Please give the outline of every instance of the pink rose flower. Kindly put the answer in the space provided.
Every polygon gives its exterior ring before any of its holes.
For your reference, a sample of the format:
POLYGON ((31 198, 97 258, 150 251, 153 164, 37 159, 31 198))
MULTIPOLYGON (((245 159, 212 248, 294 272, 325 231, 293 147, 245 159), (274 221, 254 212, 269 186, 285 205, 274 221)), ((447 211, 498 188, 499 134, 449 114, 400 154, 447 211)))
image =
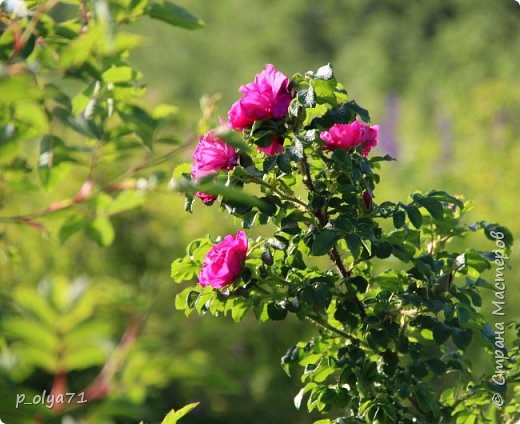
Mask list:
POLYGON ((258 147, 258 150, 264 153, 269 156, 274 156, 278 154, 283 153, 284 149, 283 144, 283 140, 276 136, 272 136, 272 142, 269 146, 265 147, 258 147))
POLYGON ((221 139, 213 137, 214 131, 212 130, 205 134, 199 141, 196 149, 193 154, 193 162, 191 172, 194 179, 198 180, 202 177, 216 173, 221 170, 229 171, 233 169, 237 162, 238 155, 234 147, 226 143, 221 139))
POLYGON ((287 115, 289 105, 292 99, 289 89, 289 79, 282 73, 276 70, 272 64, 267 64, 265 70, 255 76, 255 81, 239 88, 239 90, 244 96, 234 103, 228 113, 229 125, 236 130, 241 130, 251 126, 256 120, 271 119, 280 119, 287 115))
POLYGON ((353 149, 361 145, 363 146, 362 155, 367 156, 371 149, 377 145, 379 126, 370 126, 362 123, 357 120, 349 124, 335 124, 327 131, 325 131, 320 134, 320 138, 327 144, 326 148, 329 150, 342 149, 353 149))
POLYGON ((230 235, 226 236, 221 242, 213 246, 204 258, 204 263, 201 271, 198 277, 199 284, 204 287, 209 285, 216 289, 220 289, 234 282, 241 274, 246 258, 248 247, 248 242, 246 234, 242 231, 237 231, 236 236, 230 235))
MULTIPOLYGON (((227 144, 222 140, 213 136, 214 131, 208 131, 199 141, 196 149, 193 154, 193 163, 191 169, 191 173, 194 180, 197 181, 201 178, 208 175, 214 174, 221 170, 229 171, 234 168, 237 162, 238 154, 233 146, 227 144)), ((196 196, 200 198, 205 204, 211 204, 216 200, 217 196, 210 194, 197 191, 196 196)))

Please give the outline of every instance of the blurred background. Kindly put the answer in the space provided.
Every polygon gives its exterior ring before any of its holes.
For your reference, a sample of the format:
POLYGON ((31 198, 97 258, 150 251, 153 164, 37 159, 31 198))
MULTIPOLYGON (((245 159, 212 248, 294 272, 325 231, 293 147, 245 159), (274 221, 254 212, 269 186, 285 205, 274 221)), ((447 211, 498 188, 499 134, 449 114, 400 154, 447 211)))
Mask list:
MULTIPOLYGON (((388 153, 398 159, 382 168, 382 182, 375 192, 377 202, 406 199, 412 191, 437 189, 463 195, 475 203, 469 219, 497 222, 509 227, 515 236, 520 233, 517 196, 520 189, 520 5, 512 0, 386 0, 283 0, 244 1, 240 0, 177 0, 182 5, 206 22, 206 28, 190 32, 147 21, 129 27, 146 38, 146 44, 135 52, 130 60, 145 76, 148 103, 168 102, 178 106, 176 122, 180 137, 195 130, 201 114, 200 98, 221 94, 214 116, 225 117, 240 85, 249 82, 268 62, 289 76, 332 62, 337 78, 357 102, 371 112, 372 122, 381 125, 381 138, 377 153, 388 153)), ((200 400, 202 405, 186 418, 185 423, 239 424, 310 423, 312 418, 292 407, 299 386, 297 377, 287 378, 280 365, 280 358, 292 343, 313 335, 314 329, 293 320, 260 325, 251 317, 238 326, 224 318, 186 317, 174 308, 174 295, 184 287, 173 284, 168 273, 171 260, 184 254, 185 247, 194 237, 223 235, 237 230, 238 223, 214 207, 195 206, 194 216, 183 212, 184 199, 170 192, 152 192, 143 208, 114 217, 115 239, 111 247, 103 248, 80 234, 62 244, 54 233, 44 234, 26 227, 3 229, 16 249, 2 250, 0 261, 0 291, 3 320, 3 349, 0 358, 0 417, 10 424, 35 415, 36 407, 13 410, 15 393, 48 391, 57 377, 45 372, 45 362, 34 343, 47 344, 43 330, 21 318, 30 310, 44 321, 57 314, 84 331, 75 336, 87 346, 72 360, 77 370, 68 375, 69 392, 77 392, 96 377, 107 360, 118 365, 106 387, 93 387, 101 393, 99 399, 54 422, 125 423, 159 421, 169 409, 200 400), (119 349, 115 348, 124 333, 131 342, 119 349), (31 335, 32 343, 20 336, 24 331, 31 335), (125 353, 114 360, 113 351, 125 353)), ((506 312, 508 320, 519 319, 518 267, 506 273, 508 286, 506 312)), ((7 208, 12 211, 32 210, 47 200, 13 195, 7 208)), ((168 176, 177 163, 191 161, 189 149, 161 167, 168 176)), ((84 181, 84 175, 66 175, 65 193, 84 181)), ((494 364, 479 360, 477 346, 474 353, 477 374, 491 370, 494 364)), ((467 239, 467 247, 491 249, 493 245, 467 239)), ((484 299, 484 312, 491 319, 491 298, 484 299)), ((515 250, 510 263, 518 264, 519 250, 515 250)))

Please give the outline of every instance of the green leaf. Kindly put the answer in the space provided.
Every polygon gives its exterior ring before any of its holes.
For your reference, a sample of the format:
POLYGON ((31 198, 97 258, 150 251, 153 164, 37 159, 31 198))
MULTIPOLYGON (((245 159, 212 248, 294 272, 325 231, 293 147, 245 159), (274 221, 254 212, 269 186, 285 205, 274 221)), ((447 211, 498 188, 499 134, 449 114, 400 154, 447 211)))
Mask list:
POLYGON ((268 266, 269 266, 273 265, 274 261, 273 258, 271 251, 268 249, 261 254, 261 258, 264 264, 268 266))
POLYGON ((290 158, 288 157, 288 153, 286 152, 285 154, 281 154, 277 156, 277 162, 278 166, 283 173, 289 174, 292 172, 292 168, 290 162, 290 158))
POLYGON ((272 156, 267 158, 266 158, 263 163, 263 172, 266 173, 273 169, 277 162, 277 158, 276 156, 272 156))
POLYGON ((51 353, 56 349, 58 341, 56 339, 52 326, 48 326, 44 323, 26 318, 12 316, 8 316, 4 321, 2 325, 2 335, 12 337, 38 347, 47 352, 51 353))
POLYGON ((145 199, 143 194, 136 191, 127 190, 120 193, 108 207, 105 212, 110 215, 116 214, 138 207, 144 204, 145 199))
POLYGON ((59 235, 60 243, 64 244, 72 235, 78 232, 86 227, 89 221, 84 215, 75 214, 68 217, 67 219, 61 227, 59 231, 59 235))
POLYGON ((491 268, 490 262, 479 252, 473 249, 468 249, 463 255, 464 264, 468 267, 474 269, 480 273, 486 270, 491 268))
POLYGON ((311 254, 315 256, 320 256, 324 255, 329 252, 333 245, 341 236, 339 232, 334 230, 323 230, 316 235, 313 241, 311 249, 311 254))
POLYGON ((400 228, 404 225, 406 216, 404 212, 402 211, 397 211, 393 216, 393 221, 395 228, 400 228))
POLYGON ((457 316, 458 321, 460 326, 462 326, 470 319, 471 315, 469 309, 465 305, 461 304, 457 304, 456 306, 457 316))
POLYGON ((93 220, 89 222, 87 228, 87 232, 93 240, 102 246, 109 246, 114 241, 115 233, 113 227, 108 217, 104 215, 100 215, 93 220))
POLYGON ((186 316, 190 315, 191 310, 188 306, 187 302, 187 298, 189 294, 192 290, 191 288, 186 288, 186 289, 176 295, 175 300, 175 307, 177 310, 184 311, 186 316))
POLYGON ((360 106, 354 101, 352 100, 353 101, 349 101, 346 105, 360 117, 364 122, 369 123, 370 121, 370 116, 368 111, 360 106))
POLYGON ((240 322, 244 317, 249 307, 249 303, 244 299, 242 298, 238 298, 233 301, 231 309, 231 315, 234 322, 240 322))
POLYGON ((356 258, 361 254, 361 252, 363 244, 361 238, 355 234, 349 234, 345 237, 346 239, 347 245, 353 257, 356 258))
POLYGON ((287 314, 287 310, 278 304, 274 302, 272 302, 267 305, 267 312, 270 319, 274 321, 283 320, 286 318, 287 314))
POLYGON ((83 369, 104 364, 107 355, 101 347, 97 346, 82 346, 74 351, 67 351, 63 358, 63 365, 66 370, 76 370, 83 369))
POLYGON ((40 180, 45 189, 48 190, 54 187, 59 182, 63 180, 63 174, 67 171, 68 167, 66 161, 70 159, 65 156, 60 157, 56 151, 56 147, 63 145, 63 141, 57 137, 52 135, 45 135, 40 142, 40 153, 38 163, 38 171, 40 180))
POLYGON ((420 196, 414 196, 415 202, 424 207, 430 214, 434 219, 442 220, 444 215, 444 210, 440 201, 432 198, 428 198, 420 196))
POLYGON ((464 209, 464 205, 462 201, 444 191, 440 191, 436 190, 429 192, 425 197, 432 198, 448 203, 453 204, 460 208, 461 210, 464 209))
POLYGON ((329 104, 333 106, 337 106, 337 100, 335 92, 336 82, 334 78, 326 81, 320 79, 312 81, 312 85, 314 88, 317 100, 316 99, 317 103, 324 104, 329 104))
POLYGON ((171 269, 171 276, 174 281, 178 283, 185 281, 190 281, 195 277, 199 270, 199 266, 193 261, 188 258, 179 258, 172 262, 171 269))
POLYGON ((452 333, 452 337, 453 341, 458 348, 462 350, 464 350, 468 347, 471 342, 472 338, 472 331, 469 329, 461 329, 455 328, 452 333))
POLYGON ((25 288, 18 288, 14 293, 14 298, 19 305, 25 310, 29 312, 45 323, 50 327, 54 325, 59 316, 49 303, 42 297, 36 296, 33 289, 25 288))
POLYGON ((176 424, 179 420, 185 416, 195 408, 199 405, 200 402, 194 402, 183 407, 177 411, 176 411, 172 409, 163 420, 160 424, 176 424))
POLYGON ((189 175, 191 171, 192 164, 190 163, 185 162, 180 164, 175 167, 173 172, 172 175, 173 178, 177 179, 181 178, 183 174, 187 174, 189 175))
POLYGON ((297 138, 294 139, 294 144, 290 147, 287 149, 287 153, 290 159, 291 160, 296 161, 300 161, 303 159, 304 153, 304 148, 302 142, 297 138))
MULTIPOLYGON (((188 307, 193 309, 195 306, 195 304, 199 298, 201 293, 200 293, 197 291, 193 290, 189 292, 187 297, 186 300, 186 304, 188 307)), ((205 301, 204 303, 203 301, 199 304, 204 305, 205 301)))
POLYGON ((151 18, 163 21, 171 25, 180 27, 192 30, 204 27, 205 25, 202 20, 194 16, 185 9, 172 3, 163 1, 150 3, 146 8, 146 12, 151 18))
POLYGON ((114 66, 102 73, 102 78, 104 82, 109 82, 116 83, 125 82, 137 79, 137 73, 129 66, 114 66))
POLYGON ((307 109, 313 108, 316 104, 316 94, 312 85, 309 85, 308 87, 299 91, 296 96, 298 101, 300 105, 307 109))
POLYGON ((422 221, 422 216, 418 208, 412 205, 406 207, 406 212, 410 221, 414 227, 418 229, 421 227, 422 221))
POLYGON ((326 109, 325 113, 322 116, 314 118, 311 123, 311 127, 316 127, 330 128, 333 124, 337 123, 346 124, 351 122, 355 119, 356 115, 352 109, 349 104, 345 103, 331 109, 326 109))
POLYGON ((495 241, 501 239, 505 244, 507 248, 511 248, 513 244, 513 236, 510 230, 503 226, 496 224, 487 224, 484 228, 485 236, 490 240, 495 241), (494 238, 499 237, 501 238, 494 238))

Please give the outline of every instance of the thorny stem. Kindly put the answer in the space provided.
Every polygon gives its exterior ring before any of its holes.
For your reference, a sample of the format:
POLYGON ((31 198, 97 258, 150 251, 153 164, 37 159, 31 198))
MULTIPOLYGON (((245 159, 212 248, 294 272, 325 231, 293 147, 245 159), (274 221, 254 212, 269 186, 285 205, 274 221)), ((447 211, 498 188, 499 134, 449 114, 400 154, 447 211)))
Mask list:
MULTIPOLYGON (((350 277, 351 272, 345 268, 336 244, 333 244, 329 256, 337 268, 343 279, 350 277)), ((315 187, 310 170, 306 155, 304 152, 301 164, 304 175, 303 181, 310 192, 315 192, 315 187)), ((328 221, 327 214, 318 209, 316 210, 312 210, 312 212, 316 217, 322 227, 326 225, 328 221)), ((359 310, 360 315, 362 319, 366 319, 366 314, 364 306, 355 293, 354 295, 354 299, 359 310)))

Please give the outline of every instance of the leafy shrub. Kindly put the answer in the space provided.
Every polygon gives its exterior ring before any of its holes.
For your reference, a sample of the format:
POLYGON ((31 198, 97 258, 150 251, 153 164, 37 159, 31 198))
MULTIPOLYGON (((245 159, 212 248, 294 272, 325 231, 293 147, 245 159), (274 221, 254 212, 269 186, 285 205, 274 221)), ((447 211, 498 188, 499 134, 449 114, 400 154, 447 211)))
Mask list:
POLYGON ((494 290, 500 300, 500 280, 494 286, 482 275, 495 264, 503 271, 513 242, 511 233, 505 227, 481 221, 469 225, 465 221, 468 203, 441 190, 412 194, 407 202, 377 201, 378 167, 393 158, 369 155, 377 141, 378 127, 369 125, 369 113, 348 97, 345 88, 336 81, 331 65, 289 79, 269 65, 252 82, 241 88, 242 98, 231 107, 227 122, 200 139, 192 164, 183 164, 175 170, 173 185, 186 194, 186 209, 191 212, 196 197, 208 206, 219 200, 221 210, 239 218, 243 230, 224 238, 194 240, 187 248, 187 255, 172 262, 172 276, 177 282, 194 280, 198 275, 199 285, 186 288, 176 299, 177 309, 203 314, 230 315, 237 323, 251 310, 259 321, 282 320, 291 314, 316 326, 320 330, 313 338, 290 347, 282 359, 282 366, 290 376, 299 365, 303 386, 293 401, 298 409, 305 402, 309 411, 317 410, 329 417, 319 423, 386 423, 483 422, 500 414, 507 423, 520 418, 518 398, 509 399, 507 406, 490 402, 495 394, 505 400, 507 383, 518 383, 519 324, 498 321, 493 328, 482 313, 481 290, 494 290), (473 344, 486 351, 490 358, 503 351, 507 359, 500 363, 507 376, 501 385, 491 372, 481 373, 473 368, 467 349, 473 344), (484 234, 489 241, 486 250, 459 249, 457 241, 472 233, 484 234), (248 240, 246 235, 252 228, 265 225, 271 236, 248 240), (506 349, 503 334, 514 334, 517 340, 506 349))

